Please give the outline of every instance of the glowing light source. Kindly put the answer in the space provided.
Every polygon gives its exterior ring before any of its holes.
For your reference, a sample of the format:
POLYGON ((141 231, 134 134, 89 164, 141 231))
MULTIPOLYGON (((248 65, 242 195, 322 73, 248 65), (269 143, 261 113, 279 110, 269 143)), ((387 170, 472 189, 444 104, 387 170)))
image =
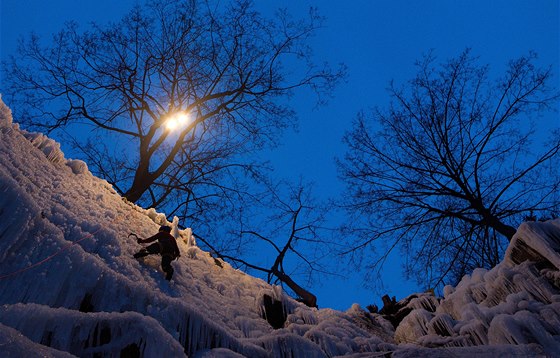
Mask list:
POLYGON ((180 128, 187 124, 189 121, 189 114, 185 112, 177 112, 167 118, 164 125, 167 130, 172 131, 178 128, 180 128))

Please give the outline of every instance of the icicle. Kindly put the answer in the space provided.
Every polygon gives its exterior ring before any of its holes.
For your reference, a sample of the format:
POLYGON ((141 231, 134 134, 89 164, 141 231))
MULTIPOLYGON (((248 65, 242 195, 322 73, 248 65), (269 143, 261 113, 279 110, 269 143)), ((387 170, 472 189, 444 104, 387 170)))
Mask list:
POLYGON ((466 337, 465 343, 468 345, 474 345, 472 346, 481 345, 488 345, 488 339, 487 335, 488 327, 486 323, 478 319, 474 319, 469 321, 460 328, 459 333, 461 336, 466 337))
POLYGON ((428 333, 437 335, 442 336, 451 336, 456 335, 453 328, 455 323, 453 319, 449 315, 445 314, 437 314, 428 324, 428 333))
POLYGON ((408 315, 404 318, 395 331, 395 341, 399 343, 412 343, 416 342, 419 338, 427 334, 428 330, 428 324, 434 316, 433 314, 423 309, 418 309, 413 311, 408 315))
POLYGON ((541 262, 548 265, 553 265, 556 269, 560 269, 560 255, 557 251, 560 246, 560 235, 558 232, 558 223, 560 219, 556 219, 556 221, 540 222, 524 222, 518 229, 506 251, 505 256, 505 261, 510 265, 519 264, 526 260, 537 262, 541 262))
MULTIPOLYGON (((319 345, 315 344, 308 339, 301 337, 280 332, 276 335, 263 337, 259 340, 264 348, 269 352, 271 357, 294 357, 321 358, 332 357, 339 354, 325 354, 319 347, 319 345)), ((331 345, 335 345, 335 342, 327 342, 331 345)), ((337 348, 333 348, 332 351, 336 352, 337 348)))
POLYGON ((187 228, 181 231, 181 236, 188 247, 192 247, 197 246, 196 240, 193 234, 193 232, 191 228, 187 228))
POLYGON ((318 324, 317 311, 310 308, 306 306, 302 306, 296 308, 293 314, 289 314, 287 321, 290 322, 302 324, 314 325, 318 324))
POLYGON ((90 356, 94 355, 111 356, 119 356, 128 347, 137 347, 142 356, 183 356, 183 347, 170 337, 168 333, 151 318, 133 312, 121 313, 92 313, 86 314, 75 311, 32 304, 25 305, 17 304, 0 306, 0 321, 16 329, 38 343, 46 343, 53 348, 71 353, 78 356, 90 356))
POLYGON ((172 230, 171 231, 171 235, 176 238, 176 239, 180 237, 178 225, 179 223, 179 218, 176 216, 174 216, 172 220, 171 226, 172 230))
POLYGON ((419 294, 419 297, 413 298, 409 303, 407 306, 408 307, 415 309, 421 308, 426 310, 430 312, 435 312, 437 307, 439 304, 436 297, 431 294, 419 294))

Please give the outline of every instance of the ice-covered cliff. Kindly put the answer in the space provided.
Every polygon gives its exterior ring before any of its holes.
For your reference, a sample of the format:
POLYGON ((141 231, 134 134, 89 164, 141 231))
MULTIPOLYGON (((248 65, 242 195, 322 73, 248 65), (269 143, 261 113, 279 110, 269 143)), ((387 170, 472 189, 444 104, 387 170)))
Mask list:
POLYGON ((189 230, 175 230, 182 255, 174 264, 175 274, 171 282, 166 281, 158 268, 158 258, 151 257, 139 262, 131 256, 141 247, 127 236, 131 231, 145 238, 155 233, 160 224, 168 223, 164 214, 142 209, 122 199, 107 182, 92 176, 83 161, 66 159, 57 143, 43 135, 23 131, 12 120, 11 112, 0 100, 0 355, 4 357, 128 356, 163 357, 187 356, 208 357, 329 357, 342 356, 365 357, 390 354, 394 357, 419 356, 468 356, 484 354, 518 356, 560 355, 560 221, 524 224, 520 228, 502 263, 490 271, 476 270, 456 287, 447 287, 444 299, 421 293, 407 300, 406 315, 396 328, 383 316, 370 313, 355 305, 346 312, 309 308, 287 297, 280 288, 236 270, 199 249, 189 230), (281 307, 280 329, 273 328, 270 306, 281 307))
POLYGON ((428 295, 420 295, 409 302, 408 307, 413 309, 396 328, 395 339, 397 343, 413 342, 429 347, 443 347, 489 345, 525 345, 538 354, 554 356, 560 356, 560 219, 545 222, 527 222, 520 226, 506 252, 504 260, 491 270, 477 269, 470 275, 464 277, 457 287, 445 287, 444 298, 438 300, 428 295))

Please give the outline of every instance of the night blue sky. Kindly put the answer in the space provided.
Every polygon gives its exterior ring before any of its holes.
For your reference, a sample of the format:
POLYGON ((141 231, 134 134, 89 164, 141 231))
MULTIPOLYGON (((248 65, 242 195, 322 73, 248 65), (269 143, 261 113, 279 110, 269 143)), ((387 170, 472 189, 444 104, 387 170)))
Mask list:
MULTIPOLYGON (((553 66, 556 86, 560 88, 559 72, 560 42, 560 1, 556 0, 407 0, 358 0, 350 1, 330 0, 312 1, 304 0, 280 1, 255 1, 257 8, 265 12, 278 7, 286 7, 295 15, 305 13, 310 5, 316 6, 327 19, 325 28, 321 29, 312 42, 318 61, 327 60, 333 64, 344 62, 348 67, 347 82, 339 85, 329 105, 317 109, 307 93, 296 94, 290 101, 300 117, 300 129, 298 133, 287 133, 283 139, 284 145, 269 154, 279 176, 296 178, 300 176, 315 182, 317 191, 326 197, 339 194, 343 187, 337 178, 334 157, 343 157, 345 148, 341 143, 341 138, 358 112, 376 106, 385 106, 389 100, 385 90, 391 78, 402 84, 415 74, 414 61, 432 49, 441 61, 458 54, 467 47, 471 47, 474 55, 479 56, 481 63, 487 63, 498 73, 510 59, 535 51, 539 56, 539 64, 553 66)), ((33 31, 45 37, 61 28, 65 21, 72 19, 84 22, 95 21, 100 23, 118 19, 136 2, 129 0, 79 0, 1 0, 0 57, 4 59, 14 52, 17 38, 33 31)), ((346 309, 355 301, 364 307, 371 303, 380 303, 377 295, 363 288, 359 279, 350 277, 349 282, 330 280, 322 286, 310 288, 319 296, 319 306, 346 309)), ((400 262, 393 257, 386 270, 388 292, 399 299, 418 290, 413 284, 404 282, 399 273, 400 262)), ((560 127, 560 122, 556 115, 552 120, 554 126, 560 127)))

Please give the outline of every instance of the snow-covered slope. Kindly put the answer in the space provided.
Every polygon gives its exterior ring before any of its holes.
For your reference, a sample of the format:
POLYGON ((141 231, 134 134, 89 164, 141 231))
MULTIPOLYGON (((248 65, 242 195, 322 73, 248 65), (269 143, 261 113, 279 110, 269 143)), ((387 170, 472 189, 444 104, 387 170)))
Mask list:
POLYGON ((504 262, 491 271, 476 271, 455 288, 447 287, 445 298, 439 300, 428 294, 420 294, 405 307, 410 312, 396 329, 381 315, 370 313, 355 305, 346 312, 306 307, 286 296, 281 289, 237 270, 198 248, 190 230, 176 230, 176 222, 168 223, 164 214, 142 209, 122 199, 107 182, 92 176, 84 162, 66 159, 56 142, 40 134, 28 133, 12 122, 11 112, 0 100, 0 356, 82 357, 109 356, 181 357, 185 355, 203 357, 331 357, 345 355, 361 357, 392 353, 394 357, 417 356, 468 356, 485 353, 530 356, 560 353, 560 309, 559 272, 560 222, 526 224, 521 228, 504 262), (143 238, 153 235, 161 224, 173 225, 182 255, 174 264, 175 274, 171 282, 166 281, 159 269, 159 257, 150 257, 140 262, 131 256, 141 247, 128 234, 132 232, 143 238), (264 317, 269 314, 266 296, 278 302, 285 314, 280 329, 275 329, 264 317))
POLYGON ((456 287, 446 286, 443 299, 437 301, 430 296, 413 299, 409 305, 413 309, 398 326, 395 333, 395 340, 399 343, 413 342, 430 347, 442 346, 446 347, 480 345, 527 345, 532 351, 543 355, 560 356, 560 271, 552 262, 560 262, 560 219, 544 223, 531 222, 522 224, 509 246, 504 260, 491 270, 477 269, 470 275, 465 276, 456 287))

